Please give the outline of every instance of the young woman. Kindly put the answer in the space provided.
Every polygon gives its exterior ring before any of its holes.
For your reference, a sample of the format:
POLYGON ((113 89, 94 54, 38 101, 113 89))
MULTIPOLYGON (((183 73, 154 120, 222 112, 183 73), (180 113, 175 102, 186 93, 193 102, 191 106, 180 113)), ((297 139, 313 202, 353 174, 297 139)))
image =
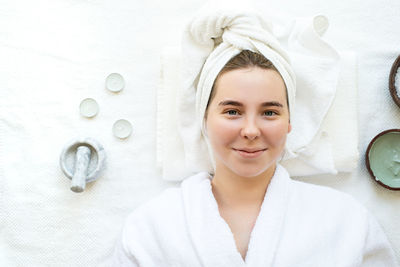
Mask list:
POLYGON ((261 207, 269 183, 275 172, 277 161, 282 154, 285 146, 286 135, 290 132, 289 112, 285 85, 279 73, 269 61, 259 54, 245 50, 228 62, 219 74, 215 82, 206 112, 206 131, 211 144, 216 164, 216 170, 211 182, 212 190, 218 204, 220 213, 232 230, 238 250, 244 259, 247 251, 251 232, 261 207))
POLYGON ((366 209, 349 195, 326 187, 291 180, 287 172, 278 162, 283 153, 287 134, 291 131, 289 106, 286 87, 281 75, 270 61, 261 54, 244 50, 226 63, 215 80, 204 117, 205 133, 209 141, 215 161, 215 174, 202 172, 185 179, 179 188, 169 188, 164 193, 135 210, 126 221, 114 257, 114 266, 211 266, 279 266, 397 266, 394 254, 385 235, 379 225, 366 209))

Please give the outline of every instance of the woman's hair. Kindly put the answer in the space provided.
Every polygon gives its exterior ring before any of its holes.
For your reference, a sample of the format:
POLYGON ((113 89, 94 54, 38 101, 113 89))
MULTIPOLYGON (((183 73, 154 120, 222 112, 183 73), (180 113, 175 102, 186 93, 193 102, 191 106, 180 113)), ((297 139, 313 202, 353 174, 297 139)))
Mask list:
POLYGON ((223 74, 230 71, 238 69, 243 69, 251 67, 258 67, 264 69, 270 69, 275 71, 280 74, 274 65, 265 57, 262 54, 250 51, 251 50, 242 50, 240 53, 230 59, 225 65, 219 73, 214 81, 209 98, 206 109, 205 117, 207 116, 207 112, 209 105, 216 94, 216 90, 215 90, 218 78, 223 74))

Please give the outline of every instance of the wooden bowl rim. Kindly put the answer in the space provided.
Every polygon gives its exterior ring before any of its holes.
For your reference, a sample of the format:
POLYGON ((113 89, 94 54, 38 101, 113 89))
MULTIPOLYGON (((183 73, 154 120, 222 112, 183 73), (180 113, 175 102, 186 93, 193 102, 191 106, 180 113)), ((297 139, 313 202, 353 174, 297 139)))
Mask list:
POLYGON ((400 55, 399 55, 394 62, 391 68, 390 74, 389 77, 389 90, 392 97, 392 98, 396 104, 400 107, 400 99, 397 93, 397 91, 398 89, 400 93, 400 88, 396 88, 395 85, 395 80, 397 72, 400 66, 400 55))

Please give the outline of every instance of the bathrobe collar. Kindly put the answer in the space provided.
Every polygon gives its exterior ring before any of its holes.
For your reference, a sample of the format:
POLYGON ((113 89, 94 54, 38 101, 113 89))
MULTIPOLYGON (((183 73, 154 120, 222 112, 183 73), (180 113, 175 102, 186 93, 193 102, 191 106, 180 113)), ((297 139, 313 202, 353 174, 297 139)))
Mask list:
POLYGON ((290 185, 291 180, 286 170, 278 164, 267 190, 261 208, 251 235, 245 262, 242 258, 236 246, 233 234, 225 220, 220 215, 217 203, 212 192, 211 183, 211 176, 206 172, 202 172, 183 181, 182 188, 185 215, 187 219, 188 231, 197 253, 203 266, 209 267, 224 266, 238 267, 249 266, 271 266, 280 237, 282 228, 284 223, 288 204, 290 185))

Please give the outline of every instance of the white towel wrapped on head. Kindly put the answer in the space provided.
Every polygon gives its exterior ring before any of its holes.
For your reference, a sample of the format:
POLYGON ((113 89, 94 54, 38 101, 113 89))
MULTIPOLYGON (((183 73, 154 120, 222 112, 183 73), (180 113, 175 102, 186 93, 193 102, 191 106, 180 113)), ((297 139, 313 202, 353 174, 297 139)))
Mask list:
MULTIPOLYGON (((335 138, 326 128, 332 129, 326 119, 338 90, 341 63, 339 53, 322 39, 319 34, 327 28, 327 21, 320 16, 296 19, 284 25, 274 25, 273 21, 248 8, 244 11, 241 5, 239 9, 232 5, 228 8, 210 5, 201 9, 188 24, 183 36, 182 53, 174 53, 172 49, 163 54, 162 63, 163 73, 158 102, 158 162, 163 171, 163 178, 169 180, 180 180, 193 173, 200 171, 213 172, 213 159, 203 133, 203 117, 213 83, 219 72, 228 60, 245 49, 261 53, 272 62, 281 74, 287 87, 292 128, 292 132, 288 136, 284 157, 281 163, 286 167, 292 176, 326 173, 337 173, 339 169, 334 160, 335 138)), ((357 128, 355 124, 347 142, 351 141, 348 151, 345 171, 355 168, 358 157, 357 146, 357 128)), ((352 113, 356 112, 355 107, 350 105, 352 113)), ((347 76, 348 81, 356 78, 347 76)))

